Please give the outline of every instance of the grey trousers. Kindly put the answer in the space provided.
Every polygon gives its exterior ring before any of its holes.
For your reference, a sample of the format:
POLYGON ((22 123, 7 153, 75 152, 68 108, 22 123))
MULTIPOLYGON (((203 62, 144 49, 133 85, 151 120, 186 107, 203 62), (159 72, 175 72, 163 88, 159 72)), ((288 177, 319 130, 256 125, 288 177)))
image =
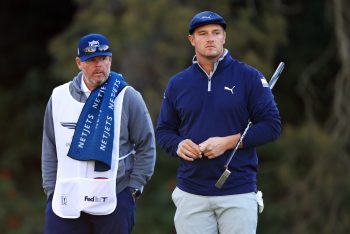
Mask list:
POLYGON ((183 191, 176 187, 172 194, 172 199, 176 207, 176 212, 174 217, 174 221, 177 234, 254 234, 256 233, 258 214, 258 206, 255 192, 243 194, 222 196, 203 196, 191 194, 183 191))

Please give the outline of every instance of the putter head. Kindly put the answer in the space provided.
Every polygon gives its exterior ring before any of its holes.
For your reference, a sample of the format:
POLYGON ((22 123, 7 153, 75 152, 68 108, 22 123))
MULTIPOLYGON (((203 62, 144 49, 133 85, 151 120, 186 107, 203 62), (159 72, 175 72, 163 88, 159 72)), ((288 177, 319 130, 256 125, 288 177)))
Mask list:
POLYGON ((221 189, 223 185, 227 179, 228 177, 231 173, 228 169, 225 169, 225 170, 221 176, 216 183, 215 186, 216 187, 219 189, 221 189))

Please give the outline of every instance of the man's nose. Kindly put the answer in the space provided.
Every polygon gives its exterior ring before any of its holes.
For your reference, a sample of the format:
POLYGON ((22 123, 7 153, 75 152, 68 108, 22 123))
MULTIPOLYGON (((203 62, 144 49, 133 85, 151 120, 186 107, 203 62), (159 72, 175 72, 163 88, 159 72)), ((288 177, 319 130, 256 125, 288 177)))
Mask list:
POLYGON ((94 61, 95 65, 101 65, 104 60, 104 58, 102 57, 95 57, 93 61, 94 61))
POLYGON ((209 32, 207 40, 210 41, 214 41, 214 34, 210 33, 209 32))

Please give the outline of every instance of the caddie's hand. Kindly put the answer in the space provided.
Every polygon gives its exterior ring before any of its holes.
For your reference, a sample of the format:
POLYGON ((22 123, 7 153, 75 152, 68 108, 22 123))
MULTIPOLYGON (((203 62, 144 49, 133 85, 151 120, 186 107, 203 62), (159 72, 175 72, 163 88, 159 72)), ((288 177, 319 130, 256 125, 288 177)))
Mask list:
POLYGON ((190 161, 194 161, 194 160, 202 157, 201 152, 198 145, 193 142, 189 139, 185 139, 178 145, 177 154, 177 155, 185 160, 190 161))
POLYGON ((199 147, 201 151, 203 156, 208 157, 208 159, 212 159, 217 157, 221 155, 226 151, 235 147, 240 136, 240 134, 234 134, 236 135, 232 135, 224 137, 213 137, 209 138, 205 141, 199 144, 199 147))

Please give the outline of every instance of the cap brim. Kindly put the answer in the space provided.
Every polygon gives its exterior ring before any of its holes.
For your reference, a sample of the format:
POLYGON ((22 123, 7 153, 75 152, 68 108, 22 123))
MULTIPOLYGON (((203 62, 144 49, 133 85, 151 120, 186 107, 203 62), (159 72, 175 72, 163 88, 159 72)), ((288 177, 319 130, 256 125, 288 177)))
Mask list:
POLYGON ((85 61, 91 58, 99 56, 112 56, 112 53, 110 52, 96 52, 92 54, 86 54, 78 58, 80 58, 80 61, 84 62, 85 61))
POLYGON ((213 21, 208 21, 206 22, 198 23, 194 25, 193 26, 190 30, 189 28, 189 33, 192 34, 195 30, 196 29, 199 27, 206 25, 212 24, 216 24, 222 26, 225 31, 226 29, 226 24, 221 22, 213 21))

